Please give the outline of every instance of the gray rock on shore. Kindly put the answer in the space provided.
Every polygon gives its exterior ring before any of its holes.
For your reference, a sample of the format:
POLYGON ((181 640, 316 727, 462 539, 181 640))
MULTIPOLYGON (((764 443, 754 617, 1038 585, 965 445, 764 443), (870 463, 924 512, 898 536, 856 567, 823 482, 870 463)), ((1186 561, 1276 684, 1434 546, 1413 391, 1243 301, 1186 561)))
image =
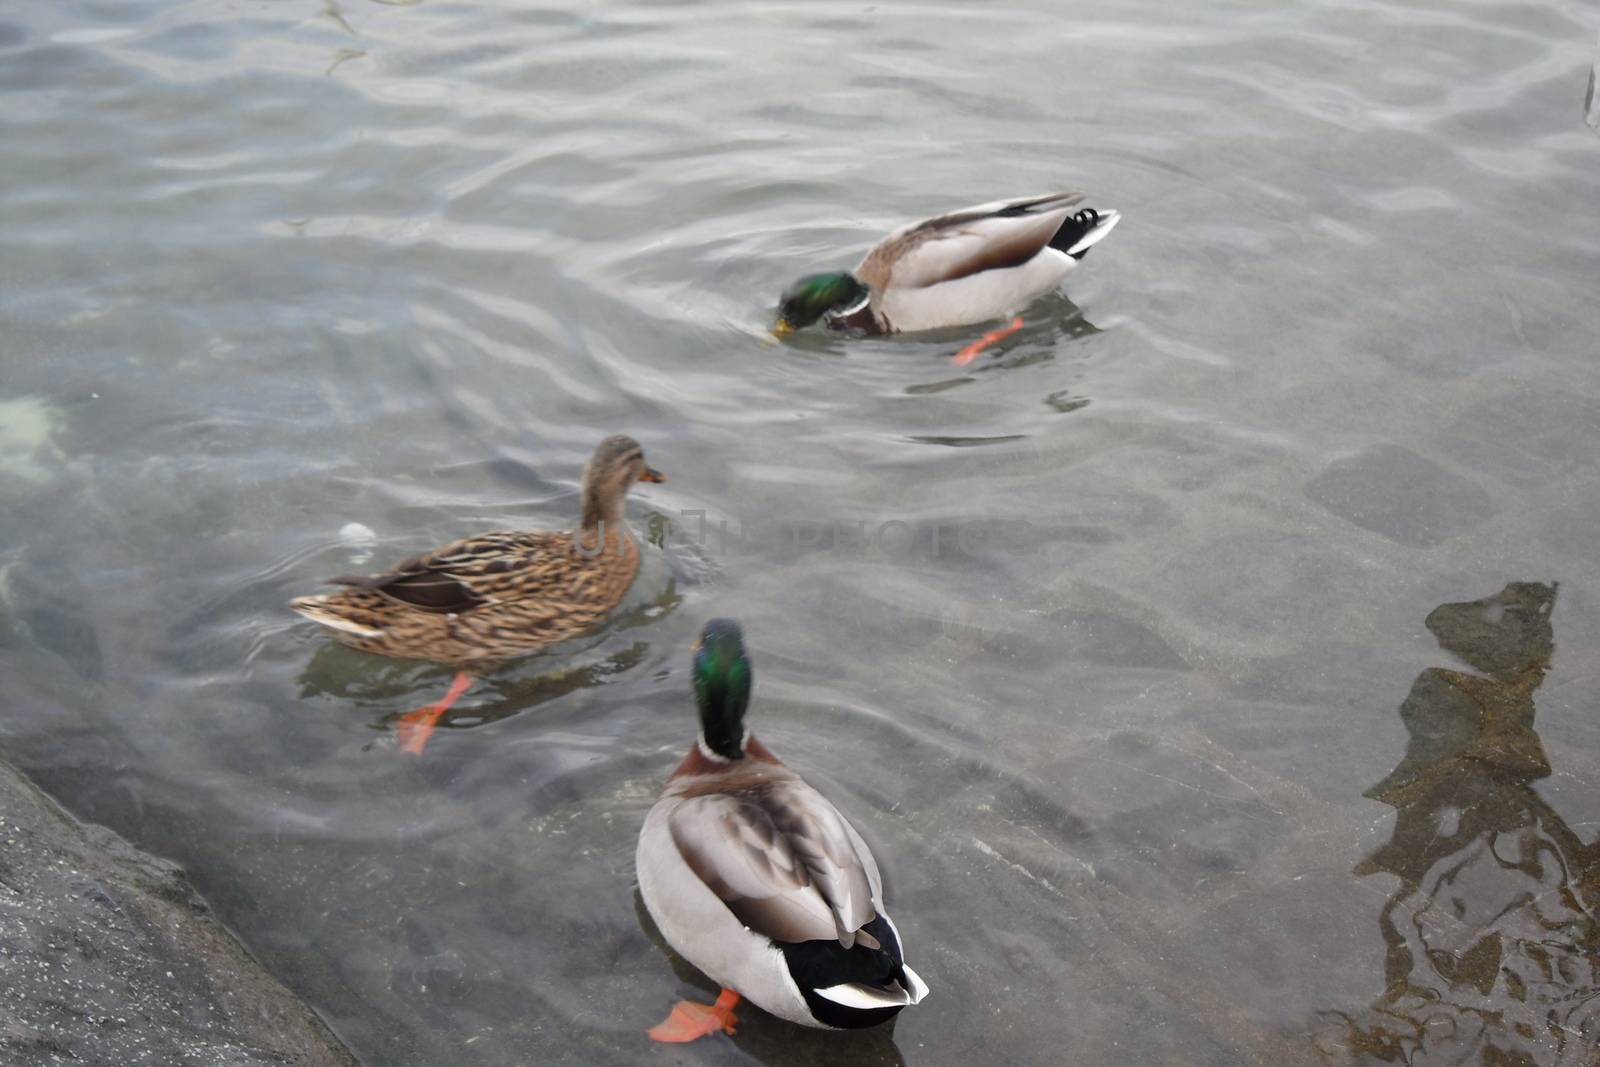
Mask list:
POLYGON ((0 1061, 7 1064, 181 1067, 355 1067, 357 1062, 307 1006, 265 972, 217 920, 177 866, 142 853, 105 828, 78 823, 10 766, 0 760, 0 1061))

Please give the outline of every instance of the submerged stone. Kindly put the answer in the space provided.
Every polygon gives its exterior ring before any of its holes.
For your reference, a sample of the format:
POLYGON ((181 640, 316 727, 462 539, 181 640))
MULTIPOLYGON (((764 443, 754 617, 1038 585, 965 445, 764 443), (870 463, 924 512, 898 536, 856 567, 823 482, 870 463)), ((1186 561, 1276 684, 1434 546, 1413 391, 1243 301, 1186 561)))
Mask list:
POLYGON ((105 828, 77 823, 9 766, 0 761, 0 990, 0 1063, 162 1064, 168 1067, 243 1067, 256 1064, 304 1067, 355 1067, 356 1061, 308 1007, 261 968, 210 913, 179 867, 136 850, 105 828))

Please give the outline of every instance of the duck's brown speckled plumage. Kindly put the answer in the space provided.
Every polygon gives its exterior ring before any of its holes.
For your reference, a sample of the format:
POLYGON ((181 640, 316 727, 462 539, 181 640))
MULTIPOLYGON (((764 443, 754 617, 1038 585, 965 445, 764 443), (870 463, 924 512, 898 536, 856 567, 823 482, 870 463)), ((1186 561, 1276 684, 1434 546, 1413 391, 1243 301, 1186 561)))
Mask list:
POLYGON ((332 580, 346 587, 330 594, 296 598, 290 608, 326 627, 335 639, 367 652, 396 657, 422 659, 459 667, 510 659, 580 634, 602 621, 621 601, 639 568, 639 552, 623 520, 623 500, 628 488, 637 480, 662 481, 662 476, 645 465, 642 450, 633 439, 618 434, 600 443, 584 474, 582 527, 575 531, 493 531, 466 538, 413 558, 384 573, 368 577, 345 577, 332 580))

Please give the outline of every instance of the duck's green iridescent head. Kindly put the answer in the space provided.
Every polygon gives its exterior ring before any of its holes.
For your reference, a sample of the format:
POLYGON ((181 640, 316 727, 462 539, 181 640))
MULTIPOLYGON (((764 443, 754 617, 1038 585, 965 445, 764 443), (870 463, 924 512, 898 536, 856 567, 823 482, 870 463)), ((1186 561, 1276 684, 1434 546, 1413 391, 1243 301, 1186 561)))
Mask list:
POLYGON ((749 701, 752 685, 752 670, 744 648, 741 629, 736 622, 726 619, 714 619, 706 623, 695 651, 692 669, 694 690, 700 713, 702 735, 705 745, 713 752, 728 759, 742 759, 744 732, 742 721, 749 701))
POLYGON ((778 318, 772 330, 775 336, 782 338, 817 321, 829 312, 840 312, 858 305, 868 297, 870 289, 848 272, 836 271, 809 275, 800 279, 788 287, 780 298, 778 318))

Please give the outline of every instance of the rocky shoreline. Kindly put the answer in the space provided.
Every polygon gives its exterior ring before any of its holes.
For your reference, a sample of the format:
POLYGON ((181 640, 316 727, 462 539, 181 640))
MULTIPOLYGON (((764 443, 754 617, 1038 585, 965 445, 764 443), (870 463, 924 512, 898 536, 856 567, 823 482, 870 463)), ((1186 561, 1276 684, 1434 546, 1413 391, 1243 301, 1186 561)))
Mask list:
POLYGON ((357 1061, 310 1008, 264 970, 213 915, 178 866, 139 851, 106 828, 77 822, 10 765, 0 761, 0 1062, 23 1064, 160 1065, 164 1067, 250 1067, 356 1067, 357 1061))

